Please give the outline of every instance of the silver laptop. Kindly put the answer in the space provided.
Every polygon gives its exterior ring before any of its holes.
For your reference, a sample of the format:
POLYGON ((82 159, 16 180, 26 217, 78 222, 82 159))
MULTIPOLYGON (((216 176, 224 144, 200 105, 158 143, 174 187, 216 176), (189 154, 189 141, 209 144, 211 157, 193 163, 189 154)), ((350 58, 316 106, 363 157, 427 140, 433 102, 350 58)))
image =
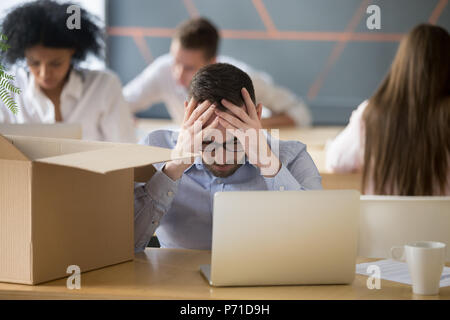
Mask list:
POLYGON ((82 139, 82 131, 81 124, 77 123, 56 123, 52 124, 36 123, 12 124, 0 123, 0 134, 5 135, 33 136, 36 137, 60 138, 71 139, 82 139))
POLYGON ((352 282, 355 275, 359 214, 359 192, 354 190, 321 190, 319 191, 259 191, 217 192, 214 198, 213 224, 211 265, 200 265, 201 272, 212 286, 292 285, 313 284, 347 284, 352 282))

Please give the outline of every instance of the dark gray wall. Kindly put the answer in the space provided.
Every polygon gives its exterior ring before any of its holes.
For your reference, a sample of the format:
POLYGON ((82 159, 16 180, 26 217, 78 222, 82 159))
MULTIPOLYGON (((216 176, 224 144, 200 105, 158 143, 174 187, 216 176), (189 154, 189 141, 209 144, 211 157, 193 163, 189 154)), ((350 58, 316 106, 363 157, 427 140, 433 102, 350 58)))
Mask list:
MULTIPOLYGON (((311 108, 316 124, 345 124, 351 112, 362 101, 372 94, 386 73, 397 49, 399 37, 417 24, 435 18, 437 24, 450 30, 450 6, 445 1, 435 0, 277 0, 261 0, 273 24, 278 31, 284 34, 288 31, 300 31, 315 32, 312 39, 248 39, 223 37, 221 45, 220 53, 232 56, 269 73, 278 84, 287 87, 305 100, 311 108), (351 31, 357 34, 373 36, 378 33, 382 39, 370 41, 352 40, 343 45, 343 50, 339 51, 334 62, 329 65, 317 95, 308 97, 308 93, 329 62, 330 55, 338 44, 338 39, 332 38, 322 42, 319 37, 330 32, 344 32, 352 19, 358 16, 358 8, 362 8, 359 21, 351 31), (367 30, 366 20, 369 15, 364 11, 370 3, 381 7, 381 30, 367 30)), ((254 4, 259 1, 242 0, 107 0, 107 22, 110 27, 173 28, 182 21, 197 13, 210 19, 222 30, 251 30, 265 32, 266 27, 254 4)), ((110 35, 108 39, 108 59, 109 67, 117 72, 124 84, 134 78, 148 64, 132 36, 128 35, 110 35)), ((143 38, 153 58, 168 52, 171 37, 152 34, 143 38)), ((139 115, 150 117, 169 117, 164 106, 158 105, 139 115)))

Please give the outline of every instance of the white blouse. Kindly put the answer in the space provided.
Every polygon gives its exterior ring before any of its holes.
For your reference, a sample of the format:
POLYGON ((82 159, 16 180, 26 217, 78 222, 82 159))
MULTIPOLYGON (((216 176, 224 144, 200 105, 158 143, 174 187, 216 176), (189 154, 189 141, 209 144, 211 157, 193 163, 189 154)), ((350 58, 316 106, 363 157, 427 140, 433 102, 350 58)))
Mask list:
MULTIPOLYGON (((136 142, 136 138, 131 114, 122 94, 122 88, 119 78, 110 71, 106 71, 82 69, 72 69, 67 82, 64 86, 60 97, 61 105, 60 105, 63 122, 81 124, 83 139, 88 140, 94 140, 120 142, 136 142)), ((21 68, 16 68, 10 74, 15 76, 14 84, 21 89, 22 93, 13 95, 19 110, 15 116, 0 100, 0 123, 55 123, 55 108, 51 100, 43 93, 35 82, 34 75, 21 68)))
MULTIPOLYGON (((365 127, 363 119, 363 114, 368 104, 368 99, 359 105, 357 109, 353 111, 347 126, 331 143, 327 145, 326 152, 326 167, 327 171, 339 173, 358 172, 363 171, 365 140, 365 127)), ((449 157, 449 165, 447 173, 447 183, 444 192, 445 195, 450 195, 450 155, 449 157)), ((374 194, 374 190, 373 181, 369 180, 365 190, 364 189, 365 194, 374 194)), ((439 186, 435 184, 436 195, 438 195, 439 186)))
POLYGON ((359 105, 357 109, 352 112, 348 125, 332 142, 327 145, 326 150, 326 170, 332 172, 343 173, 354 172, 362 170, 364 152, 365 130, 362 116, 368 104, 368 99, 359 105))

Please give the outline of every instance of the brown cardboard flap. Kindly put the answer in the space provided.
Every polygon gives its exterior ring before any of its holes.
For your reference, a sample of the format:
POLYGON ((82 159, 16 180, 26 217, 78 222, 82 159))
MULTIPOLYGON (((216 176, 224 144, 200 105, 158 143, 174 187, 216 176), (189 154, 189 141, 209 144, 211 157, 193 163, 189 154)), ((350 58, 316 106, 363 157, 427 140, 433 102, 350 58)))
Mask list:
POLYGON ((40 159, 35 162, 71 167, 94 172, 104 174, 113 171, 129 168, 133 168, 145 166, 155 163, 167 161, 174 159, 181 159, 186 157, 172 157, 172 150, 170 149, 149 146, 124 144, 115 147, 85 152, 76 153, 40 159))
POLYGON ((12 142, 5 138, 4 136, 0 135, 0 159, 9 160, 18 160, 29 161, 29 157, 28 159, 19 149, 14 146, 12 142))
POLYGON ((106 148, 110 148, 116 146, 117 144, 108 142, 90 141, 85 141, 73 139, 43 138, 45 137, 31 137, 23 136, 5 135, 5 138, 13 143, 15 147, 28 157, 28 159, 33 160, 42 158, 46 158, 58 156, 71 153, 83 152, 88 151, 106 148))

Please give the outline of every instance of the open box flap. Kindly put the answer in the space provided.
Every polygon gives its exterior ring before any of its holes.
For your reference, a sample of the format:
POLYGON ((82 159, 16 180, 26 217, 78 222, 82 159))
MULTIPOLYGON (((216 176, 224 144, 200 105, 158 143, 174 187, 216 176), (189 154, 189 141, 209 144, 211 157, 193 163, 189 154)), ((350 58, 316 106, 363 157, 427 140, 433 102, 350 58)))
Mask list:
POLYGON ((0 134, 0 159, 9 160, 16 160, 29 161, 30 159, 22 153, 19 149, 14 146, 13 141, 10 140, 0 134))
POLYGON ((114 147, 121 144, 116 143, 96 141, 89 141, 73 139, 50 138, 44 137, 31 137, 27 136, 5 135, 6 138, 13 143, 15 147, 21 151, 29 160, 36 160, 42 158, 49 158, 71 153, 85 152, 93 150, 109 148, 114 147))
POLYGON ((188 158, 189 154, 183 157, 172 157, 172 150, 158 147, 146 146, 141 145, 123 144, 110 148, 70 154, 39 159, 34 162, 36 162, 71 167, 94 172, 104 174, 113 171, 130 168, 140 167, 155 163, 178 159, 188 158))

